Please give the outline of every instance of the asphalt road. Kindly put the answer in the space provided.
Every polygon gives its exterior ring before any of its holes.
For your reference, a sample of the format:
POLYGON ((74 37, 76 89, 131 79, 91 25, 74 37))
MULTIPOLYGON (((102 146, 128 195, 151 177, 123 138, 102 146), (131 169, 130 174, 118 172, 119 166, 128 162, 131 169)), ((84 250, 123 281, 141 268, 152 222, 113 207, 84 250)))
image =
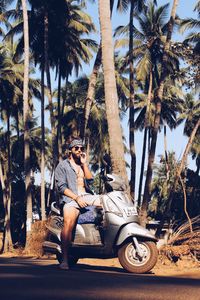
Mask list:
POLYGON ((17 299, 24 300, 40 300, 89 299, 111 299, 164 300, 200 300, 200 279, 192 279, 172 277, 165 277, 155 276, 154 274, 138 275, 126 273, 123 269, 119 268, 91 266, 82 264, 78 264, 75 268, 69 271, 59 270, 56 260, 45 260, 25 258, 8 258, 0 257, 0 299, 5 300, 17 299))

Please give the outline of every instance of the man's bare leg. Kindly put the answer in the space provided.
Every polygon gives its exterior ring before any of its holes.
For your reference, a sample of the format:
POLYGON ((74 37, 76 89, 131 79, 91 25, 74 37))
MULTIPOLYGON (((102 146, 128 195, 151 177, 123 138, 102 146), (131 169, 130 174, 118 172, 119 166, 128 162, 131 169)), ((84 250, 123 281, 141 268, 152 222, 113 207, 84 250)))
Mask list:
POLYGON ((61 243, 63 259, 61 265, 60 263, 60 268, 65 270, 69 269, 68 258, 68 252, 69 246, 71 242, 72 238, 72 233, 77 219, 79 214, 79 210, 74 207, 67 207, 67 205, 65 205, 63 209, 63 213, 64 225, 61 234, 61 243))

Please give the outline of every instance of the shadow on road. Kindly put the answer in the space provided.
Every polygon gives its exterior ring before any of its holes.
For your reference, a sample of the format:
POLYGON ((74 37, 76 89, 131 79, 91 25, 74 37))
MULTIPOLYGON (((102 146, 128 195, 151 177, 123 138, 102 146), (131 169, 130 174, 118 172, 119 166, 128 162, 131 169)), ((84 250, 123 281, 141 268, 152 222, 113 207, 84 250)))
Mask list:
POLYGON ((94 266, 83 264, 77 264, 74 268, 69 271, 64 271, 59 269, 55 261, 50 261, 38 259, 10 258, 0 258, 0 281, 1 299, 7 300, 14 299, 26 300, 39 299, 43 300, 72 299, 125 299, 172 300, 187 298, 191 300, 200 300, 200 280, 196 279, 192 279, 156 276, 153 274, 148 274, 138 275, 125 272, 123 269, 115 267, 94 266))

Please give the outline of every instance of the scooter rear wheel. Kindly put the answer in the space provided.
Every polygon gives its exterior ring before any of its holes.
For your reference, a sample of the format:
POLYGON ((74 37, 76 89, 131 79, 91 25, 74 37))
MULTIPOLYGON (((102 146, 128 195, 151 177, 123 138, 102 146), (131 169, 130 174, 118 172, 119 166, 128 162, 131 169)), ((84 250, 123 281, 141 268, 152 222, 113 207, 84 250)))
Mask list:
POLYGON ((158 251, 155 243, 151 241, 140 241, 138 240, 139 245, 143 253, 143 257, 139 257, 136 250, 134 245, 133 242, 129 242, 123 245, 122 246, 118 251, 118 257, 119 261, 123 268, 132 273, 136 273, 140 274, 149 272, 155 265, 157 261, 158 255, 158 251))
MULTIPOLYGON (((71 255, 69 257, 69 266, 72 267, 78 262, 79 258, 75 257, 71 255)), ((60 253, 58 253, 57 252, 56 257, 59 263, 63 262, 62 261, 62 254, 60 253)))

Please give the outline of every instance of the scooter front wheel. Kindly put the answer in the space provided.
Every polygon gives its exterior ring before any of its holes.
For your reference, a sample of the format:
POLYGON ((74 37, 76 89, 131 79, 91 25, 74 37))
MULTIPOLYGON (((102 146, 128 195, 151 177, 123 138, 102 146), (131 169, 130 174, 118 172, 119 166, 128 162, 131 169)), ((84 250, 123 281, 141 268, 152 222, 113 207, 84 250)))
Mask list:
POLYGON ((123 245, 122 246, 118 251, 118 257, 119 261, 123 268, 127 270, 128 272, 142 274, 142 273, 146 273, 152 269, 155 265, 157 261, 158 255, 158 251, 155 243, 151 241, 142 241, 138 240, 139 245, 142 255, 143 256, 139 256, 133 243, 134 242, 129 242, 123 245))
MULTIPOLYGON (((72 267, 78 262, 79 258, 75 257, 71 255, 69 255, 69 266, 72 267)), ((61 253, 57 253, 56 256, 57 259, 60 264, 62 261, 62 254, 61 253)))

